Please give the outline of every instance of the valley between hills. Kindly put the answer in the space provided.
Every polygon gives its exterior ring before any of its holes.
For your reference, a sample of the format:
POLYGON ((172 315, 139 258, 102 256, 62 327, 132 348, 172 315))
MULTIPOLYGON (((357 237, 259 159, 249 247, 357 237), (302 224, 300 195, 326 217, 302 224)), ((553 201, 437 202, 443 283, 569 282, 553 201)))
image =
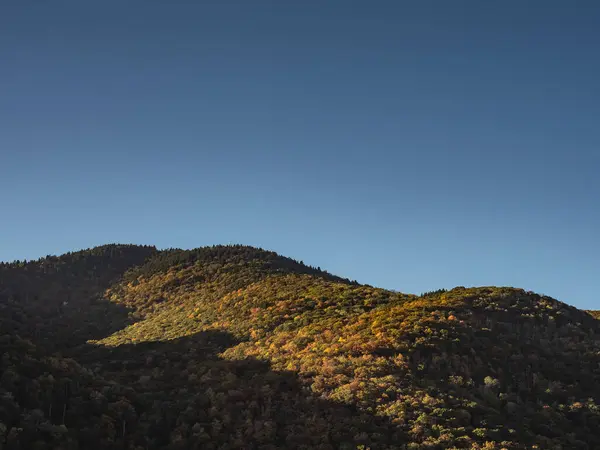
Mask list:
POLYGON ((58 256, 0 264, 0 450, 201 449, 499 449, 600 450, 600 313, 581 310, 549 297, 510 287, 455 288, 416 295, 404 294, 357 283, 269 251, 241 245, 217 246, 185 250, 113 244, 58 256))

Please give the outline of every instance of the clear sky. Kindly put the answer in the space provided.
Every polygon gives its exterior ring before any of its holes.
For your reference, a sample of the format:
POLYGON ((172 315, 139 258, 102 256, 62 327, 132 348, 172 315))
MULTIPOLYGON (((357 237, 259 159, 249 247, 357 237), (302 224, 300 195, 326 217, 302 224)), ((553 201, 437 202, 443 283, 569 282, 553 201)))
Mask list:
POLYGON ((189 248, 228 242, 261 246, 365 283, 413 293, 458 285, 514 285, 550 295, 580 307, 600 309, 600 1, 409 1, 175 1, 171 0, 35 1, 8 0, 0 2, 0 260, 27 259, 113 242, 189 248))

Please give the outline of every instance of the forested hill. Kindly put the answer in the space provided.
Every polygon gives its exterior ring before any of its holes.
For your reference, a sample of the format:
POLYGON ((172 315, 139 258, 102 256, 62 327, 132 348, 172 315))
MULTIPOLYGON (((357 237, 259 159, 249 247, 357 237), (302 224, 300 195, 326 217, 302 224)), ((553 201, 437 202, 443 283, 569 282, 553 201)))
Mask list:
POLYGON ((276 449, 280 448, 329 449, 599 449, 600 445, 600 325, 593 312, 585 312, 548 297, 512 288, 486 287, 443 290, 416 296, 365 286, 268 251, 246 246, 214 246, 189 251, 129 245, 110 245, 29 262, 0 263, 0 449, 149 449, 276 449))

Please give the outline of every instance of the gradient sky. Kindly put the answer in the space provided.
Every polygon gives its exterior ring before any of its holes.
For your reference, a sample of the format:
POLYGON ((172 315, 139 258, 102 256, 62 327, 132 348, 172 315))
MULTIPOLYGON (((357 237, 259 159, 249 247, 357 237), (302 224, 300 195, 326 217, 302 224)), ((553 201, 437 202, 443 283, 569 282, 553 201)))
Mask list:
POLYGON ((459 285, 512 285, 544 293, 580 307, 600 309, 600 2, 595 1, 278 1, 168 1, 164 0, 42 1, 5 0, 0 5, 0 260, 28 259, 114 242, 188 248, 228 242, 262 246, 358 281, 412 293, 459 285))

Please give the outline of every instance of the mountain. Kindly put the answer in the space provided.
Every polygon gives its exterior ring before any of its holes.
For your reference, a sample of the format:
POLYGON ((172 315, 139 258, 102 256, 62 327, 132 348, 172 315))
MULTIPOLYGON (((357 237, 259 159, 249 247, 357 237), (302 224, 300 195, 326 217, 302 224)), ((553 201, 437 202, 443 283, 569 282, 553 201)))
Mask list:
POLYGON ((245 246, 214 246, 187 251, 130 245, 109 245, 64 255, 0 265, 0 449, 133 449, 536 449, 600 449, 600 324, 597 313, 582 311, 546 296, 508 287, 457 288, 416 295, 404 294, 359 284, 272 252, 245 246))

